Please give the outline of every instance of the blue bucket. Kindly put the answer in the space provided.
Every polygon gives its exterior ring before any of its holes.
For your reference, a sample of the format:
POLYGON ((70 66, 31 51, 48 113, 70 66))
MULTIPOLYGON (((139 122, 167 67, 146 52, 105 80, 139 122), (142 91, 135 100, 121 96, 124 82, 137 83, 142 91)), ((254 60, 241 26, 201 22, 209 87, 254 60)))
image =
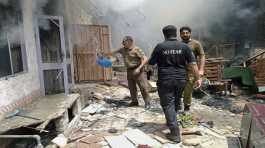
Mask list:
POLYGON ((96 63, 100 66, 104 68, 108 68, 112 67, 112 61, 111 61, 108 59, 104 57, 101 57, 97 59, 96 63))

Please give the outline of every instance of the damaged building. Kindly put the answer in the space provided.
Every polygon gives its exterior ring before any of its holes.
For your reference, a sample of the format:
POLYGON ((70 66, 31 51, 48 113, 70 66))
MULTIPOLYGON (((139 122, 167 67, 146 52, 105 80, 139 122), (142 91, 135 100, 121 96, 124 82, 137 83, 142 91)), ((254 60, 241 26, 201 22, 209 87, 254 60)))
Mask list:
POLYGON ((239 0, 225 1, 211 0, 191 2, 179 0, 175 1, 169 0, 154 2, 150 0, 130 0, 126 2, 121 0, 0 0, 0 144, 0 148, 68 147, 76 148, 91 147, 95 148, 100 147, 108 148, 131 147, 147 148, 151 147, 176 148, 180 147, 189 148, 243 148, 265 147, 265 126, 264 122, 265 86, 265 74, 263 70, 265 66, 265 2, 261 0, 239 0), (149 82, 152 109, 146 111, 141 100, 140 107, 128 107, 130 94, 128 87, 126 70, 119 54, 117 60, 110 69, 99 65, 97 60, 103 55, 109 55, 120 46, 123 36, 132 35, 137 43, 149 58, 155 45, 163 40, 161 28, 168 24, 174 24, 179 28, 186 25, 191 26, 194 38, 202 42, 206 55, 205 73, 202 87, 194 92, 191 116, 179 116, 183 140, 182 144, 176 144, 166 139, 165 135, 168 131, 157 92, 157 67, 152 67, 152 75, 149 82))
MULTIPOLYGON (((20 130, 20 132, 15 131, 16 135, 29 134, 24 132, 24 128, 30 129, 30 126, 36 127, 39 126, 40 130, 45 128, 49 122, 55 122, 57 131, 63 131, 68 124, 81 110, 82 103, 78 94, 70 94, 70 89, 73 85, 75 80, 74 67, 76 56, 73 51, 78 47, 81 51, 83 47, 88 50, 92 48, 91 52, 89 53, 91 60, 89 64, 94 65, 96 57, 96 49, 106 49, 110 49, 108 40, 109 36, 104 37, 101 42, 97 41, 104 35, 108 35, 108 31, 106 26, 92 26, 90 17, 84 10, 78 9, 79 3, 77 6, 73 0, 66 1, 62 0, 57 1, 47 0, 31 1, 33 0, 0 0, 1 14, 1 26, 0 74, 1 80, 0 107, 1 127, 1 134, 5 133, 14 134, 14 130, 20 130), (92 38, 81 43, 77 38, 86 38, 86 34, 82 35, 82 26, 89 33, 94 32, 94 35, 99 35, 97 39, 92 38), (88 44, 89 41, 94 39, 94 44, 88 44), (55 121, 50 121, 58 118, 63 118, 55 121), (48 96, 59 94, 53 97, 48 96), (97 45, 102 43, 102 47, 97 45), (78 33, 78 36, 73 35, 78 33)), ((91 76, 85 80, 97 80, 110 79, 107 70, 99 67, 94 67, 86 68, 85 70, 92 72, 91 76), (95 77, 96 73, 103 73, 97 78, 95 77), (91 69, 97 69, 94 73, 91 69)), ((78 59, 85 61, 87 57, 78 59)))

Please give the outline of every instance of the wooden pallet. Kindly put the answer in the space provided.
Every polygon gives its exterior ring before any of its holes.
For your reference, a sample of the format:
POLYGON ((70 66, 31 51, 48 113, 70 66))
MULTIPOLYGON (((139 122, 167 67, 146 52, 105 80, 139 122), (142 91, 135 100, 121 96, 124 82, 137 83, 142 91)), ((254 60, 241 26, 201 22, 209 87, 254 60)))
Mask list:
POLYGON ((206 59, 205 68, 205 74, 208 80, 209 79, 211 81, 221 81, 222 79, 223 66, 223 62, 221 61, 212 61, 214 60, 208 61, 206 59))
POLYGON ((265 86, 265 77, 256 77, 255 79, 257 86, 265 86))

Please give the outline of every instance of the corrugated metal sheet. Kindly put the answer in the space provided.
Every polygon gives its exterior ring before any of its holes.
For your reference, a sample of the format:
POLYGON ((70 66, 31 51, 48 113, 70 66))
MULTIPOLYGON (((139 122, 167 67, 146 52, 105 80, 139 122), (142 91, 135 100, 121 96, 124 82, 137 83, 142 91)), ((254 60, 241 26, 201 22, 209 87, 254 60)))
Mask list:
POLYGON ((242 145, 243 148, 255 148, 253 147, 259 148, 257 147, 261 148, 265 147, 265 140, 264 142, 265 134, 265 121, 264 123, 265 115, 265 105, 263 104, 250 104, 252 103, 245 105, 244 113, 242 119, 240 133, 240 137, 242 145))

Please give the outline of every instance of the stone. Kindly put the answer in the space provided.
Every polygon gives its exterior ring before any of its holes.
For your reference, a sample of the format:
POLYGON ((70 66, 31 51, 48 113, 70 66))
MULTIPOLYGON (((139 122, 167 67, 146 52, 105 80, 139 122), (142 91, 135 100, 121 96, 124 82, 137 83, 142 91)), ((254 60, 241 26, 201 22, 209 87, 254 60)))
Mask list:
MULTIPOLYGON (((76 148, 77 147, 77 143, 71 143, 67 144, 64 148, 76 148)), ((47 147, 46 146, 46 148, 47 148, 47 147)), ((56 146, 56 148, 57 148, 57 147, 56 146)))
POLYGON ((154 92, 157 91, 157 87, 156 82, 150 81, 148 81, 149 89, 150 92, 154 92))
POLYGON ((244 108, 247 103, 249 103, 249 102, 242 100, 238 101, 233 101, 233 102, 229 110, 229 111, 233 113, 238 114, 242 112, 243 112, 244 108))
POLYGON ((200 146, 198 147, 205 148, 210 148, 214 147, 214 142, 215 141, 211 140, 206 142, 200 143, 200 146))
POLYGON ((112 148, 120 148, 122 145, 122 147, 131 148, 135 148, 134 144, 129 141, 125 136, 121 135, 119 136, 109 136, 105 137, 106 140, 112 148))
POLYGON ((232 130, 234 128, 230 126, 226 126, 226 127, 228 130, 232 130))
POLYGON ((173 144, 167 143, 169 144, 165 144, 161 147, 164 148, 181 148, 183 147, 179 144, 173 144))
POLYGON ((188 146, 196 146, 200 144, 201 140, 200 138, 193 138, 191 139, 184 139, 183 141, 183 145, 188 146))
POLYGON ((161 147, 161 144, 159 142, 152 138, 151 137, 140 130, 136 129, 132 130, 130 130, 124 133, 123 135, 125 136, 136 145, 142 144, 143 145, 148 145, 152 147, 161 147))
POLYGON ((165 136, 164 137, 156 135, 151 135, 152 137, 158 141, 163 144, 169 143, 172 141, 167 140, 165 136))
POLYGON ((106 141, 102 141, 97 144, 100 144, 102 146, 108 146, 108 143, 106 141))
POLYGON ((100 112, 100 111, 104 110, 103 105, 101 104, 92 104, 90 105, 81 111, 81 116, 84 115, 89 115, 87 114, 93 115, 100 112))
POLYGON ((98 93, 93 93, 93 97, 99 100, 103 100, 105 98, 102 94, 98 93))
POLYGON ((55 138, 52 140, 52 144, 53 143, 59 146, 59 147, 63 147, 67 145, 67 143, 68 139, 62 134, 59 135, 55 138))
MULTIPOLYGON (((46 148, 57 148, 59 147, 55 144, 50 144, 45 147, 46 148)), ((69 147, 69 145, 67 145, 63 148, 75 148, 73 147, 69 147)))
POLYGON ((98 143, 104 140, 102 137, 100 137, 89 135, 91 136, 88 136, 84 138, 83 137, 80 141, 84 143, 90 144, 94 143, 98 143))
POLYGON ((78 142, 77 144, 77 148, 101 148, 102 146, 98 144, 94 143, 93 144, 89 144, 81 142, 78 142))

